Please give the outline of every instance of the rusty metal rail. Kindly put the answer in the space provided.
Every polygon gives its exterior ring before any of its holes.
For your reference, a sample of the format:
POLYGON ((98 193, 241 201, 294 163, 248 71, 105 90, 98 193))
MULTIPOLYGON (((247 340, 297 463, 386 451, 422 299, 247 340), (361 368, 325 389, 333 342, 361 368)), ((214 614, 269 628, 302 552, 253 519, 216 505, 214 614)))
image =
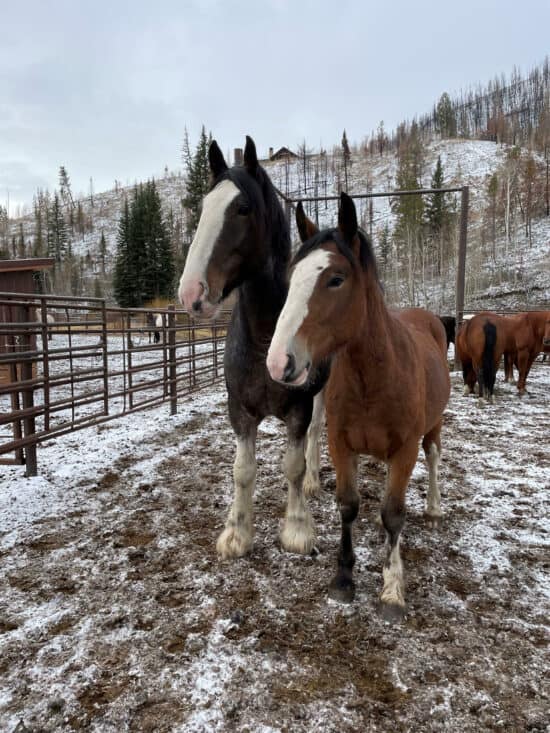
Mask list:
POLYGON ((214 323, 198 323, 190 319, 187 313, 172 306, 164 309, 155 308, 153 313, 161 315, 162 325, 152 326, 147 324, 147 309, 125 309, 108 307, 103 299, 83 299, 65 296, 0 293, 0 464, 26 464, 26 475, 37 475, 36 445, 43 441, 168 402, 171 414, 177 413, 178 399, 214 383, 222 376, 225 334, 230 313, 224 311, 214 323))

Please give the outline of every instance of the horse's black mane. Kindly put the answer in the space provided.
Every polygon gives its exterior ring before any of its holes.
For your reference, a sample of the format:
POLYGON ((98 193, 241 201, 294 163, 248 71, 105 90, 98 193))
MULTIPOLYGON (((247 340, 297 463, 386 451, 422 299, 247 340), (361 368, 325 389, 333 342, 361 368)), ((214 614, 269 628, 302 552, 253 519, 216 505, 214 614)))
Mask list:
POLYGON ((225 179, 232 181, 242 193, 251 209, 261 212, 265 218, 266 231, 271 232, 271 250, 274 276, 278 279, 285 278, 291 251, 290 237, 284 213, 275 189, 269 177, 264 169, 258 165, 254 176, 243 166, 235 166, 226 170, 214 181, 213 186, 225 179))
MULTIPOLYGON (((306 257, 311 252, 326 243, 334 242, 340 252, 352 265, 357 261, 349 245, 344 239, 339 229, 328 229, 319 232, 303 244, 294 256, 293 265, 306 257)), ((359 264, 364 271, 370 271, 375 277, 378 282, 380 282, 377 269, 377 265, 371 241, 368 235, 360 229, 357 233, 360 242, 359 259, 359 264)))

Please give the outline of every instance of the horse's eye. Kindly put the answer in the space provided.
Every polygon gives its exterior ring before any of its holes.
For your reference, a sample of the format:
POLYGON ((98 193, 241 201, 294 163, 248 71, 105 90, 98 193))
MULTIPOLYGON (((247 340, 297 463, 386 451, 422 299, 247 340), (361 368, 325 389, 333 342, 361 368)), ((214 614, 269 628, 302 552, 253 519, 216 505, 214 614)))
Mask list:
POLYGON ((238 215, 243 216, 247 216, 250 212, 250 208, 247 204, 243 204, 239 206, 238 211, 238 215))
POLYGON ((345 279, 342 275, 333 275, 328 282, 327 285, 328 288, 336 288, 340 287, 343 283, 345 279))

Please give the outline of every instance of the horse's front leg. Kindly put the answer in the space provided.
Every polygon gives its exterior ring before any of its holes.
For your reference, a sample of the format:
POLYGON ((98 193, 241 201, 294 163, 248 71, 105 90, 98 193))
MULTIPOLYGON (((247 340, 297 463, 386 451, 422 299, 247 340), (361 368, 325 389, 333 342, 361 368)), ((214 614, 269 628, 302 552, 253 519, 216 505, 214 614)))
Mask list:
POLYGON ((224 559, 239 557, 250 551, 252 547, 254 531, 253 522, 253 507, 252 502, 256 476, 256 426, 244 436, 237 436, 236 447, 236 456, 233 469, 234 485, 234 496, 224 530, 220 535, 217 542, 217 553, 224 559))
POLYGON ((306 502, 303 485, 306 464, 304 455, 305 443, 305 436, 301 431, 297 434, 290 426, 288 432, 288 443, 283 462, 284 471, 288 486, 288 495, 286 512, 281 534, 281 543, 286 551, 304 554, 308 554, 313 550, 315 539, 315 530, 312 516, 306 502))
POLYGON ((355 593, 355 584, 353 580, 353 569, 355 562, 352 541, 352 527, 359 511, 359 495, 356 488, 357 468, 357 456, 353 454, 344 446, 337 446, 331 445, 331 455, 336 471, 336 497, 341 517, 341 539, 337 562, 337 571, 329 586, 329 597, 338 601, 348 603, 354 599, 355 593))
POLYGON ((312 496, 318 494, 320 490, 319 468, 320 464, 320 440, 324 422, 324 391, 320 391, 314 398, 312 418, 307 433, 305 457, 306 465, 306 471, 304 481, 304 492, 306 496, 312 496))
POLYGON ((383 568, 383 589, 380 597, 381 605, 381 613, 385 619, 394 620, 401 618, 405 612, 405 602, 403 568, 400 553, 400 537, 405 518, 405 494, 418 454, 418 441, 413 440, 403 446, 391 459, 389 463, 386 490, 381 513, 383 525, 386 531, 386 556, 383 568))

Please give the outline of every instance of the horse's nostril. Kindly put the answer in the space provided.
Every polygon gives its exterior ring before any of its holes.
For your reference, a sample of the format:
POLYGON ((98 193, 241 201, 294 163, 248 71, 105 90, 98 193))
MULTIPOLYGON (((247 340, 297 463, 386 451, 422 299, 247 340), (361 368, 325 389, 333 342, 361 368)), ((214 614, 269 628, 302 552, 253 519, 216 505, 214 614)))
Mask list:
POLYGON ((197 300, 193 302, 192 306, 192 310, 197 313, 201 311, 202 307, 202 302, 199 300, 197 300))
POLYGON ((295 370, 295 359, 293 355, 287 355, 287 363, 283 375, 283 381, 291 381, 295 370))

